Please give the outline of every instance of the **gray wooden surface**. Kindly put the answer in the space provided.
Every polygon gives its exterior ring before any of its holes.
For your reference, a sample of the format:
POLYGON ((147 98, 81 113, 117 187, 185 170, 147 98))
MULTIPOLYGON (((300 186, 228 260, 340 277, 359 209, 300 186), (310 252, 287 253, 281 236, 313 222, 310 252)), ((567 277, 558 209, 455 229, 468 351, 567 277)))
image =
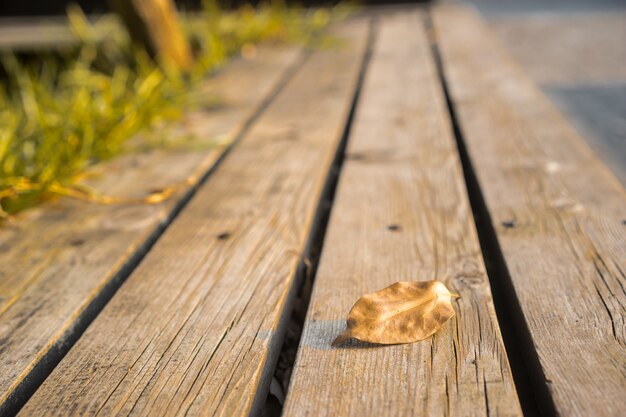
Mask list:
POLYGON ((369 9, 334 28, 343 40, 305 54, 298 48, 261 48, 255 61, 238 60, 193 95, 207 106, 162 135, 194 136, 194 140, 123 157, 96 167, 89 183, 104 193, 136 198, 178 183, 173 199, 154 205, 101 206, 63 199, 24 213, 0 228, 0 414, 15 410, 44 381, 21 411, 22 415, 260 415, 286 328, 310 245, 310 233, 324 235, 319 222, 322 191, 350 116, 362 69, 366 71, 322 254, 321 261, 286 407, 285 415, 519 415, 532 409, 528 388, 547 401, 532 403, 549 415, 552 402, 560 416, 622 415, 626 413, 625 331, 626 194, 616 179, 583 142, 581 132, 602 158, 619 157, 622 106, 619 58, 621 44, 593 28, 622 31, 613 0, 599 0, 611 12, 593 19, 550 20, 543 13, 538 20, 507 0, 482 23, 479 15, 459 6, 433 6, 434 29, 424 22, 424 10, 410 6, 369 9), (462 297, 455 303, 456 315, 431 339, 409 345, 380 347, 355 343, 331 350, 329 343, 343 328, 348 309, 359 296, 397 281, 441 279, 462 297), (429 42, 441 51, 442 69, 458 124, 452 124, 429 42), (591 57, 579 66, 557 46, 575 38, 568 50, 591 57), (615 134, 604 154, 589 135, 605 136, 612 128, 615 134), (366 61, 372 17, 377 35, 370 64, 366 61), (607 56, 586 49, 603 41, 615 54, 607 56), (522 347, 500 336, 500 328, 516 332, 522 347), (495 292, 499 317, 495 313, 489 282, 510 292, 495 292), (521 362, 536 371, 529 381, 519 372, 521 362), (223 159, 224 145, 237 136, 241 139, 223 159), (499 264, 487 278, 484 263, 499 264))
POLYGON ((521 411, 498 326, 448 115, 424 25, 424 14, 413 11, 385 16, 378 21, 378 32, 350 138, 317 276, 284 413, 288 416, 391 416, 494 415, 521 416, 521 411), (407 345, 377 346, 354 342, 331 349, 331 341, 345 329, 345 319, 350 308, 361 295, 373 292, 399 281, 424 281, 439 279, 461 296, 455 303, 456 315, 432 338, 407 345))
POLYGON ((510 281, 512 305, 519 303, 531 352, 526 352, 527 367, 538 361, 541 377, 532 380, 533 387, 552 397, 557 414, 567 416, 621 416, 626 409, 626 328, 624 320, 626 309, 625 275, 626 267, 626 193, 621 185, 518 66, 512 60, 477 14, 466 8, 443 5, 434 9, 436 36, 452 101, 455 107, 463 138, 490 217, 509 277, 501 276, 491 278, 510 281))
POLYGON ((602 160, 607 164, 622 183, 626 184, 626 70, 626 2, 619 0, 469 0, 476 6, 507 49, 532 79, 553 102, 602 160))

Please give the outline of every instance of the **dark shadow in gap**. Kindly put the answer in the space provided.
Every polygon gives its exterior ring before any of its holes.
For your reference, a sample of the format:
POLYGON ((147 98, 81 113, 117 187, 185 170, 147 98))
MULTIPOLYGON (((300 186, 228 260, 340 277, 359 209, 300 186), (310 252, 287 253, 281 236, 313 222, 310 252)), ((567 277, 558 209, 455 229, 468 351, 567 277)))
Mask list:
POLYGON ((233 140, 209 169, 203 173, 198 182, 181 196, 161 224, 156 227, 112 277, 102 288, 75 320, 73 324, 39 359, 35 365, 0 406, 0 417, 16 415, 65 356, 99 314, 169 226, 194 196, 196 192, 219 167, 225 159, 247 133, 255 122, 279 93, 305 62, 309 54, 305 53, 285 70, 280 81, 276 84, 271 92, 262 101, 252 115, 247 118, 233 140))
POLYGON ((334 161, 327 177, 303 257, 296 273, 295 285, 297 289, 297 294, 291 305, 284 308, 288 319, 283 331, 284 337, 275 367, 269 366, 273 371, 268 394, 261 412, 261 417, 277 417, 281 414, 297 352, 312 292, 313 284, 319 261, 338 182, 345 155, 345 151, 368 65, 370 60, 375 39, 377 26, 376 20, 372 19, 368 33, 367 46, 363 59, 346 125, 336 152, 334 161))
POLYGON ((460 124, 455 111, 455 106, 450 95, 446 81, 444 68, 437 42, 431 15, 427 14, 425 22, 427 33, 430 37, 432 55, 434 59, 449 113, 454 135, 459 153, 468 194, 491 289, 495 309, 500 329, 524 416, 557 416, 556 409, 550 393, 549 383, 542 371, 539 358, 533 344, 532 338, 514 289, 509 272, 498 242, 497 237, 467 150, 464 142, 460 124))

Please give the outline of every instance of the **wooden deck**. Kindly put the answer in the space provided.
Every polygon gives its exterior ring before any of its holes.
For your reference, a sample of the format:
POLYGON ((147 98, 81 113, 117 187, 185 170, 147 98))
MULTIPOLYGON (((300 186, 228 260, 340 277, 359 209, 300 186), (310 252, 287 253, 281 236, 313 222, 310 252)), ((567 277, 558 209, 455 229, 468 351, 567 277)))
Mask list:
POLYGON ((129 154, 97 168, 91 185, 104 193, 138 197, 173 184, 181 184, 172 198, 158 204, 102 206, 64 199, 27 212, 0 227, 0 415, 127 415, 314 416, 521 416, 621 416, 626 414, 626 192, 496 39, 475 11, 463 5, 370 10, 332 27, 333 47, 313 50, 266 46, 252 59, 236 59, 198 92, 199 97, 220 97, 221 107, 188 114, 174 132, 197 137, 193 147, 129 154), (437 279, 462 296, 455 304, 456 316, 430 339, 409 345, 377 346, 354 342, 332 349, 329 343, 344 329, 347 312, 359 296, 398 281, 421 281, 437 279))

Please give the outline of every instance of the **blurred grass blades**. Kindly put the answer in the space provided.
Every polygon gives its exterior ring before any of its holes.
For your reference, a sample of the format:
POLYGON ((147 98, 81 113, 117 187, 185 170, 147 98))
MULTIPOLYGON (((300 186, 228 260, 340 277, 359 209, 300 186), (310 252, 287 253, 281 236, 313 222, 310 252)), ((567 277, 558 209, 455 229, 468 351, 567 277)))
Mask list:
POLYGON ((81 176, 90 165, 112 157, 126 150, 130 139, 142 132, 142 137, 150 137, 149 132, 179 118, 190 103, 187 97, 193 86, 224 64, 228 57, 238 53, 254 53, 255 44, 262 41, 293 42, 307 44, 339 13, 328 9, 302 9, 290 7, 278 2, 256 8, 246 6, 234 11, 221 10, 215 1, 205 1, 202 13, 180 16, 185 32, 194 50, 195 63, 189 74, 179 73, 176 69, 157 64, 142 50, 134 48, 123 28, 108 15, 92 25, 76 5, 68 9, 68 18, 73 30, 81 40, 81 48, 71 56, 48 55, 34 62, 23 62, 14 55, 6 54, 0 57, 0 64, 7 80, 0 86, 0 217, 5 217, 57 195, 63 195, 105 203, 115 202, 115 198, 106 198, 77 184, 81 176), (97 28, 107 28, 106 37, 98 36, 97 28))

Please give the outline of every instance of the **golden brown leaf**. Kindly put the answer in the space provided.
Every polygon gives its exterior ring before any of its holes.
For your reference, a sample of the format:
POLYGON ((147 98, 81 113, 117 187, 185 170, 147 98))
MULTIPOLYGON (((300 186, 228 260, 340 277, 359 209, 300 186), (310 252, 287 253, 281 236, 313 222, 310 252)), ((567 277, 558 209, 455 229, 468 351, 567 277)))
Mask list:
POLYGON ((425 339, 438 331, 445 322, 455 315, 451 302, 452 296, 457 299, 458 295, 450 293, 444 284, 438 281, 428 281, 424 282, 398 282, 377 292, 362 296, 354 305, 348 314, 347 329, 332 342, 333 347, 353 338, 366 342, 381 344, 396 344, 409 343, 425 339))

